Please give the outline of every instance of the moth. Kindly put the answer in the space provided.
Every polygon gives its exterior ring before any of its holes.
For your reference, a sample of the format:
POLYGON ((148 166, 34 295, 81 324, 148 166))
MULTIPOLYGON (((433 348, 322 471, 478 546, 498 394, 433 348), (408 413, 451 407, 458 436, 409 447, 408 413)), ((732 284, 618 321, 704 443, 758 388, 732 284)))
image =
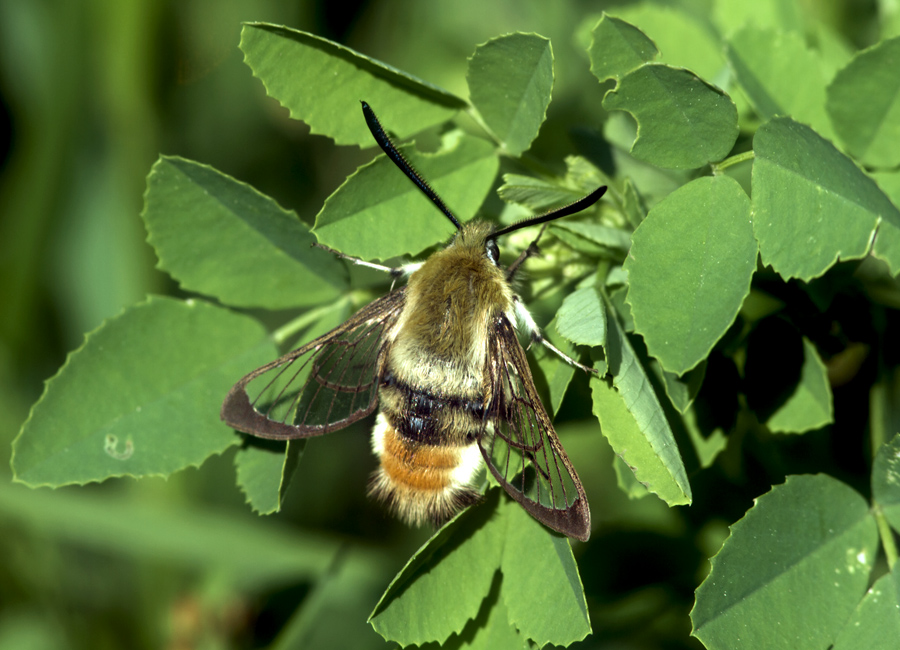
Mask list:
POLYGON ((410 525, 441 524, 481 498, 473 483, 484 464, 507 493, 538 521, 567 536, 586 541, 590 533, 590 513, 583 487, 557 436, 538 395, 516 328, 521 327, 534 343, 542 343, 574 365, 581 366, 548 343, 510 284, 521 264, 536 251, 537 240, 506 269, 501 268, 497 239, 514 231, 577 213, 599 200, 607 188, 603 186, 571 204, 500 229, 481 221, 461 223, 394 145, 367 103, 361 102, 365 121, 381 149, 458 229, 450 243, 425 261, 395 269, 340 255, 355 263, 385 270, 395 278, 407 276, 407 283, 370 303, 338 327, 243 377, 227 394, 220 417, 233 428, 259 437, 284 440, 309 438, 335 432, 378 410, 370 444, 381 465, 371 479, 369 492, 410 525))

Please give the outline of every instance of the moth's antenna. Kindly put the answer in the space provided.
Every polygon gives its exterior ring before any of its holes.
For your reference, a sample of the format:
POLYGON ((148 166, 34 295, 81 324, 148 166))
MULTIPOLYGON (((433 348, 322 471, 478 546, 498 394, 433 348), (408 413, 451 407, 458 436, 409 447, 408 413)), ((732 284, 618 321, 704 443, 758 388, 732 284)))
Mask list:
POLYGON ((410 164, 392 142, 384 130, 372 109, 365 101, 361 101, 364 116, 371 133, 378 144, 386 154, 404 173, 441 211, 454 225, 458 230, 462 230, 462 225, 440 198, 424 179, 410 164))
POLYGON ((587 195, 569 204, 546 213, 528 218, 514 223, 493 233, 490 239, 495 239, 500 236, 528 226, 534 225, 561 218, 581 211, 589 207, 599 200, 606 192, 608 186, 602 186, 587 195))

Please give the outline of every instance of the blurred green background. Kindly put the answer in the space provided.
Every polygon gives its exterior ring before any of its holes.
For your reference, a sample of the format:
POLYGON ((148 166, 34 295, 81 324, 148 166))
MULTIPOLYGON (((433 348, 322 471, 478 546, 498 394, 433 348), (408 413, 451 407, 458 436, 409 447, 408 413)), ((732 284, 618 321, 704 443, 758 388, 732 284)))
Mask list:
MULTIPOLYGON (((574 149, 564 125, 602 126, 602 88, 590 74, 583 43, 597 13, 625 3, 570 0, 443 1, 131 0, 0 0, 0 103, 10 137, 0 168, 0 440, 8 461, 9 445, 49 378, 92 329, 150 293, 179 294, 173 282, 157 271, 140 217, 146 175, 159 153, 180 155, 210 165, 261 190, 310 223, 326 197, 372 152, 338 147, 289 118, 243 64, 237 45, 242 21, 268 21, 306 30, 342 43, 466 97, 465 66, 476 45, 507 31, 535 31, 553 40, 556 79, 549 119, 533 149, 539 157, 557 164, 574 149)), ((308 529, 330 531, 316 543, 338 549, 348 539, 373 548, 360 566, 381 566, 353 582, 362 621, 391 577, 425 536, 387 522, 363 500, 366 477, 372 466, 364 430, 306 452, 303 486, 294 486, 289 512, 263 521, 250 512, 234 483, 231 453, 166 480, 114 481, 98 486, 32 491, 12 483, 7 461, 0 468, 0 648, 261 647, 299 603, 311 597, 310 582, 296 577, 254 588, 222 575, 253 573, 211 551, 204 560, 203 545, 222 539, 201 537, 204 528, 225 536, 231 525, 287 536, 292 517, 308 529), (150 540, 192 534, 197 538, 183 546, 150 540), (328 499, 300 499, 301 490, 315 491, 318 478, 328 499), (175 531, 177 522, 195 523, 195 528, 175 531), (195 512, 212 513, 210 521, 195 519, 195 512)), ((585 578, 596 608, 617 607, 619 623, 658 606, 657 625, 675 630, 688 647, 686 613, 702 562, 695 549, 679 549, 673 540, 672 552, 687 562, 673 573, 681 593, 644 592, 641 606, 633 598, 605 604, 599 594, 615 593, 617 576, 585 578), (662 603, 673 598, 680 603, 680 618, 667 621, 662 603)), ((858 47, 879 39, 876 1, 806 0, 803 5, 858 47)), ((680 523, 659 504, 631 504, 631 525, 652 520, 656 534, 677 536, 680 523)), ((713 0, 684 0, 690 12, 708 12, 713 0)), ((385 645, 370 629, 358 637, 375 646, 385 645)), ((603 488, 612 502, 618 499, 612 477, 603 488)), ((597 545, 581 566, 602 559, 597 545)), ((252 559, 253 537, 238 552, 252 559)))

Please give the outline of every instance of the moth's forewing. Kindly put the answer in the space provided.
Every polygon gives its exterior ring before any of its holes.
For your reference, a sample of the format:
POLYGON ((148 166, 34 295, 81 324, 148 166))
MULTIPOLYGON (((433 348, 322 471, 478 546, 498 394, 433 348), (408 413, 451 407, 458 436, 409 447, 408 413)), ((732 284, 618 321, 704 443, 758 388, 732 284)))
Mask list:
POLYGON ((586 541, 590 533, 590 514, 582 485, 558 439, 534 386, 527 360, 512 326, 505 317, 501 317, 490 340, 489 371, 492 394, 487 411, 486 425, 479 439, 482 454, 490 470, 510 496, 541 522, 566 535, 586 541))
POLYGON ((378 382, 382 370, 384 346, 387 334, 395 324, 405 300, 405 289, 400 289, 372 302, 334 330, 271 363, 248 374, 231 389, 222 407, 221 416, 225 422, 236 429, 262 437, 281 439, 302 438, 320 435, 340 429, 370 414, 377 406, 378 382))

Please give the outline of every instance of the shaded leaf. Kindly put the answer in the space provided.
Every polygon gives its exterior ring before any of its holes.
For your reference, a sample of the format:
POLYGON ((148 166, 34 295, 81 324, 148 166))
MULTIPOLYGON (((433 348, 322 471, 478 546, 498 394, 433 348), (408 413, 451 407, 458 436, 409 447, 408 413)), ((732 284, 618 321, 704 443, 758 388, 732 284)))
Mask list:
POLYGON ((800 379, 796 387, 785 403, 778 408, 765 422, 773 433, 801 433, 819 428, 833 422, 833 400, 826 367, 812 342, 804 336, 803 341, 804 356, 800 379))
POLYGON ((238 484, 245 495, 247 502, 255 512, 265 515, 278 512, 294 471, 299 463, 306 445, 306 440, 297 440, 284 443, 269 444, 269 440, 262 444, 248 444, 235 455, 238 484))

